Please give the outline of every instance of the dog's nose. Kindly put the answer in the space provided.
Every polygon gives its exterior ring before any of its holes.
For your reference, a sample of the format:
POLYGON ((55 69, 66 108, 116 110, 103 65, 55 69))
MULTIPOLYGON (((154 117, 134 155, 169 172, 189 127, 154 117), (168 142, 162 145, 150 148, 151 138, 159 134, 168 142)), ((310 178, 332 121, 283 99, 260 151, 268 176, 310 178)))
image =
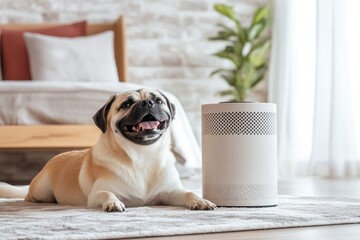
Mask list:
POLYGON ((145 106, 143 107, 148 106, 150 108, 152 108, 154 105, 154 101, 150 99, 151 100, 144 100, 141 102, 141 106, 145 106))

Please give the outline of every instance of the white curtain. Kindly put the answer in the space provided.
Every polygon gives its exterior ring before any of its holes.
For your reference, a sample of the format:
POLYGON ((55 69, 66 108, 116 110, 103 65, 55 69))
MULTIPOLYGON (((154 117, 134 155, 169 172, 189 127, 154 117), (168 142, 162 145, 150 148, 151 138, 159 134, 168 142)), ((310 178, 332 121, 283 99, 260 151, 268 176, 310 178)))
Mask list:
POLYGON ((269 101, 278 103, 278 142, 279 176, 310 175, 336 177, 360 177, 360 161, 358 153, 360 132, 359 111, 356 106, 360 98, 351 96, 360 91, 360 71, 359 62, 360 50, 357 46, 360 41, 360 31, 354 22, 359 22, 360 18, 353 9, 360 4, 355 0, 273 0, 273 30, 272 49, 269 86, 269 101))

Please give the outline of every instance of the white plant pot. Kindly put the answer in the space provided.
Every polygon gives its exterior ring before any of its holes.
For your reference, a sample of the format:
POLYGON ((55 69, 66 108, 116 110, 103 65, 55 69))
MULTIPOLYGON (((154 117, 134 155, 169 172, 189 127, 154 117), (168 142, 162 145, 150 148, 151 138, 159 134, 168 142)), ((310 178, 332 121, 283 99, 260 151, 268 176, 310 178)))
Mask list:
POLYGON ((202 167, 203 197, 213 202, 219 206, 258 207, 273 206, 277 205, 277 128, 276 105, 271 103, 254 103, 237 102, 233 103, 223 103, 202 105, 202 167))

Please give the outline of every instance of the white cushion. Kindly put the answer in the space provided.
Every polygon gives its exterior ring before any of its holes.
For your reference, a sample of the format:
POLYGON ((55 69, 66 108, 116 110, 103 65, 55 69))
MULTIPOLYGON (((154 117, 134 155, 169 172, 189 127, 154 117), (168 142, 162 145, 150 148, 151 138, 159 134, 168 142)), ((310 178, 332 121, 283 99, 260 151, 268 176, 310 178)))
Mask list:
POLYGON ((113 34, 112 30, 98 34, 82 37, 76 37, 70 38, 49 36, 33 33, 26 32, 24 35, 29 57, 30 67, 32 78, 34 80, 61 81, 100 82, 98 81, 114 82, 118 82, 118 75, 114 55, 113 34))

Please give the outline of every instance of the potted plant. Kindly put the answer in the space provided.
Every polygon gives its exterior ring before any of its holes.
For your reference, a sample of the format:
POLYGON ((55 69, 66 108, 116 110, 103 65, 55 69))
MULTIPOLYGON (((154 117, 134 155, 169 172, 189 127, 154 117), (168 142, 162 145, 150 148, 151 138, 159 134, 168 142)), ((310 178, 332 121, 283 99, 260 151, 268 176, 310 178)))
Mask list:
POLYGON ((250 90, 256 86, 263 79, 268 67, 267 60, 270 48, 270 38, 268 28, 270 20, 270 11, 269 6, 263 6, 258 8, 253 16, 250 26, 244 27, 241 23, 232 7, 224 4, 217 4, 213 7, 216 11, 233 22, 232 26, 218 23, 217 25, 220 29, 215 37, 210 37, 209 40, 220 41, 226 42, 225 48, 218 52, 214 53, 215 56, 229 60, 234 67, 225 69, 223 68, 212 71, 211 76, 218 74, 231 86, 231 89, 219 92, 221 96, 232 96, 232 101, 242 101, 246 100, 250 90))

